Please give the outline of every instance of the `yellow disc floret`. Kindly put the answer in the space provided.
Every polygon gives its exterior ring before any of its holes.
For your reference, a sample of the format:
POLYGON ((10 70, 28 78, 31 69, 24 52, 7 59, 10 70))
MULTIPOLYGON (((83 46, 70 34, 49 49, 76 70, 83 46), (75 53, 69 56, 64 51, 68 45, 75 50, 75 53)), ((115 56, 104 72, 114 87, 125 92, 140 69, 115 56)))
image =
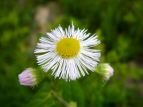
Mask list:
POLYGON ((63 58, 70 58, 74 57, 78 54, 80 49, 80 45, 79 40, 72 38, 65 38, 61 39, 61 40, 57 42, 56 47, 56 52, 63 58))

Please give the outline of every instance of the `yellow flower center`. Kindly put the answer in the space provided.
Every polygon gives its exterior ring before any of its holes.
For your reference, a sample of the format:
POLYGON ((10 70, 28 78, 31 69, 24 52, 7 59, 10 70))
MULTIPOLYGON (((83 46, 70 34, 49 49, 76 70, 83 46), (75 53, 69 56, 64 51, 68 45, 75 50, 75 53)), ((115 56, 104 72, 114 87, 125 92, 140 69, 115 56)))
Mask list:
POLYGON ((56 50, 59 55, 63 58, 70 58, 74 57, 78 54, 80 49, 80 45, 79 40, 72 38, 65 38, 61 39, 61 40, 57 42, 56 46, 56 50))

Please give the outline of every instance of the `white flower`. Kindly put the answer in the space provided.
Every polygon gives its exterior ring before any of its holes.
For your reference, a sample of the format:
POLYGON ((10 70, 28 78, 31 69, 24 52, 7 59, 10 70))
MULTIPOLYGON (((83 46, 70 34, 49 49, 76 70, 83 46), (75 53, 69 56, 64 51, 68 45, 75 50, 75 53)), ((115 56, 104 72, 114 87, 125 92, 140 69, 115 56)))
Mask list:
POLYGON ((84 76, 89 73, 87 72, 89 71, 93 71, 95 68, 99 60, 100 55, 100 51, 93 48, 101 42, 98 40, 96 35, 91 35, 90 33, 86 33, 87 30, 83 29, 84 30, 76 29, 75 29, 73 25, 71 27, 70 25, 67 29, 63 30, 64 29, 60 26, 57 28, 53 30, 45 36, 40 38, 40 42, 38 43, 36 48, 35 51, 37 59, 38 64, 41 65, 45 72, 46 72, 51 69, 52 70, 52 74, 55 78, 58 77, 67 80, 74 80, 82 76, 84 76))
POLYGON ((27 69, 23 71, 23 72, 18 75, 19 81, 21 85, 27 86, 31 86, 31 87, 36 85, 37 83, 36 74, 35 76, 34 69, 32 68, 27 68, 27 69))

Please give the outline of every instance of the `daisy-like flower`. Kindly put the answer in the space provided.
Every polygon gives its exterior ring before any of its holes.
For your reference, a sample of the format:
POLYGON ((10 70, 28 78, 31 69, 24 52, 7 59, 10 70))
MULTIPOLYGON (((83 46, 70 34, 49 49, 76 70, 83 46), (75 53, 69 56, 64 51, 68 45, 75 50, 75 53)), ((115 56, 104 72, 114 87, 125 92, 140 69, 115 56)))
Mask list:
POLYGON ((45 72, 49 71, 51 68, 52 72, 52 75, 56 78, 58 77, 67 80, 74 80, 82 76, 84 76, 89 73, 87 72, 90 71, 94 71, 95 68, 98 63, 100 55, 100 51, 93 48, 101 42, 97 39, 97 37, 96 35, 92 35, 89 33, 85 33, 88 31, 84 29, 83 30, 74 28, 74 25, 71 25, 73 26, 69 26, 67 29, 63 29, 60 25, 57 29, 51 30, 51 32, 46 34, 46 36, 40 38, 40 42, 38 43, 36 48, 35 51, 37 59, 38 64, 43 68, 45 72))

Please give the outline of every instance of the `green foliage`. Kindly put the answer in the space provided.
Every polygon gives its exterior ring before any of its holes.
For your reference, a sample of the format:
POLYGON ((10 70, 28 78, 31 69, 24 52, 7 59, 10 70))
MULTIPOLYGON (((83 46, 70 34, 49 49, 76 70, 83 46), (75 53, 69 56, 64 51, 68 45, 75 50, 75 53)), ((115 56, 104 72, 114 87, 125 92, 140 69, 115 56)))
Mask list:
POLYGON ((0 104, 1 107, 61 107, 65 106, 72 107, 111 107, 109 106, 118 107, 143 107, 143 96, 142 92, 143 88, 142 86, 143 68, 142 69, 143 64, 142 60, 143 52, 142 46, 143 38, 143 7, 142 9, 143 1, 141 0, 73 0, 53 0, 61 7, 62 15, 57 18, 53 23, 48 23, 47 27, 51 29, 59 25, 59 24, 64 27, 72 23, 77 27, 82 28, 86 28, 92 33, 97 33, 102 43, 99 47, 101 49, 102 55, 101 61, 108 62, 114 67, 115 73, 113 77, 103 86, 103 82, 98 74, 92 72, 87 76, 75 81, 67 82, 63 80, 54 79, 48 72, 47 80, 46 78, 41 84, 33 88, 24 87, 19 85, 18 78, 18 74, 23 70, 28 67, 32 66, 37 68, 37 66, 33 52, 34 47, 36 43, 35 42, 37 39, 43 32, 39 32, 39 29, 35 23, 34 17, 36 10, 38 6, 48 4, 52 0, 4 0, 0 2, 0 29, 1 33, 0 40, 0 104), (37 33, 34 35, 35 31, 37 33))

